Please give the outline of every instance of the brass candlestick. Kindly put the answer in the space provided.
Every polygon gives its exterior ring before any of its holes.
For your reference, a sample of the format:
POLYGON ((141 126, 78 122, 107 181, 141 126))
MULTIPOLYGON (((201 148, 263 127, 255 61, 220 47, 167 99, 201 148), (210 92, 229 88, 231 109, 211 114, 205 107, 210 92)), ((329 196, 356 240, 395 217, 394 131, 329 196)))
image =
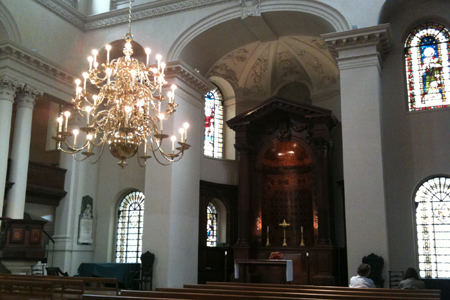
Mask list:
POLYGON ((286 223, 285 218, 283 222, 284 223, 278 224, 283 227, 284 227, 284 238, 282 247, 283 246, 287 246, 286 239, 286 227, 291 225, 288 223, 286 223))
POLYGON ((303 225, 301 228, 301 240, 300 247, 305 247, 304 240, 303 229, 303 225))
POLYGON ((267 226, 267 235, 266 246, 271 246, 269 239, 269 226, 267 226))

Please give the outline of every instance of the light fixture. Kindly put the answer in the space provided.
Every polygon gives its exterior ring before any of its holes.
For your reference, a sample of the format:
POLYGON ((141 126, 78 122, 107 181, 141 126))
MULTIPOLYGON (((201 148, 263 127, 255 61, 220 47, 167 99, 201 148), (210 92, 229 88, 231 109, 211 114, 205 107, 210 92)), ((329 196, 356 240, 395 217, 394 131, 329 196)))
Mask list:
POLYGON ((153 66, 149 64, 150 49, 145 49, 147 59, 145 64, 131 57, 133 50, 131 44, 133 38, 131 34, 131 0, 129 10, 129 29, 125 37, 126 42, 123 50, 124 56, 110 61, 111 46, 106 44, 106 63, 99 66, 97 49, 92 51, 92 56, 88 56, 89 66, 89 72, 82 73, 84 81, 76 80, 76 96, 72 100, 72 114, 76 113, 86 117, 86 125, 68 132, 68 121, 71 115, 69 110, 63 111, 58 119, 59 124, 56 139, 58 149, 66 153, 72 154, 77 161, 88 160, 94 163, 98 161, 106 145, 113 156, 119 159, 118 163, 122 168, 127 164, 126 160, 137 154, 141 144, 144 144, 143 155, 137 155, 140 165, 143 167, 152 154, 160 164, 166 165, 181 159, 184 153, 190 146, 186 143, 189 124, 185 122, 180 132, 180 139, 175 148, 176 136, 171 137, 172 146, 171 151, 163 151, 162 144, 169 136, 163 132, 163 121, 171 117, 177 106, 174 100, 176 86, 172 85, 167 97, 163 96, 163 86, 167 84, 164 77, 166 64, 161 61, 161 56, 157 54, 157 65, 153 66), (94 158, 94 149, 99 149, 99 155, 94 158), (90 92, 94 89, 99 91, 96 93, 90 92))

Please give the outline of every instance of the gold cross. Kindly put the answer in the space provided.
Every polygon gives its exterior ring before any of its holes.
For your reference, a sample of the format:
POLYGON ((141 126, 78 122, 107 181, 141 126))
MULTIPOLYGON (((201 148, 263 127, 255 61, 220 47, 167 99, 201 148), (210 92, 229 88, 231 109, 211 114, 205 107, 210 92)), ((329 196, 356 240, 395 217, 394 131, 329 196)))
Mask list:
POLYGON ((290 226, 290 224, 285 222, 287 221, 284 219, 283 223, 279 224, 281 226, 285 227, 290 226))
POLYGON ((282 247, 283 246, 287 246, 286 239, 286 227, 291 225, 288 222, 287 224, 285 218, 283 222, 283 223, 278 224, 283 227, 284 227, 284 238, 282 247))

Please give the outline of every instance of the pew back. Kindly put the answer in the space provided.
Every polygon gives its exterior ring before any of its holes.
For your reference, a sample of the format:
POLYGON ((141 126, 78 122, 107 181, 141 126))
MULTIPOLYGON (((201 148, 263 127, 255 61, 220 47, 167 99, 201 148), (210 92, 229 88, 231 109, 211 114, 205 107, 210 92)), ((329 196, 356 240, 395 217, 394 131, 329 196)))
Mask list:
POLYGON ((27 281, 6 279, 0 278, 0 299, 11 300, 25 300, 32 299, 53 300, 54 298, 53 287, 51 282, 39 281, 27 281))
POLYGON ((36 280, 51 281, 58 284, 61 288, 65 288, 61 285, 65 285, 67 289, 78 290, 77 292, 73 292, 73 294, 79 294, 79 298, 80 300, 83 293, 99 294, 118 295, 119 293, 118 282, 116 278, 88 277, 76 277, 54 276, 32 275, 23 275, 9 274, 5 274, 0 276, 1 278, 5 278, 19 280, 30 280, 34 281, 36 280), (78 283, 74 283, 76 280, 78 283), (68 285, 74 285, 71 287, 68 285))
POLYGON ((187 291, 185 292, 179 292, 157 291, 143 291, 123 290, 121 292, 121 296, 126 296, 145 297, 145 298, 149 297, 166 298, 189 299, 210 300, 208 299, 221 300, 258 300, 258 296, 250 295, 228 294, 225 295, 213 293, 191 293, 187 291))
MULTIPOLYGON (((286 298, 287 299, 349 299, 366 299, 381 300, 388 299, 405 300, 418 299, 416 298, 412 298, 407 295, 399 294, 372 295, 364 292, 360 293, 357 291, 363 289, 354 290, 354 292, 349 294, 323 293, 320 290, 308 292, 309 291, 296 292, 270 291, 248 290, 217 289, 184 288, 157 288, 156 291, 161 291, 183 293, 197 293, 219 295, 231 295, 229 294, 265 297, 271 297, 274 299, 286 298)), ((424 297, 420 300, 435 300, 435 298, 424 297)))
MULTIPOLYGON (((425 290, 416 290, 414 293, 409 290, 405 292, 401 290, 394 290, 394 292, 390 289, 356 289, 352 288, 340 289, 323 289, 319 286, 312 288, 292 287, 288 285, 276 285, 272 286, 252 285, 240 284, 242 285, 233 285, 226 285, 227 289, 251 291, 265 291, 282 292, 299 293, 303 292, 310 293, 330 294, 345 295, 366 294, 374 296, 386 296, 387 293, 393 296, 407 294, 409 297, 417 299, 432 298, 439 300, 440 298, 440 294, 435 292, 435 290, 431 291, 425 290)), ((193 288, 216 289, 223 289, 225 285, 217 284, 201 284, 197 285, 187 284, 184 285, 185 288, 193 288)))

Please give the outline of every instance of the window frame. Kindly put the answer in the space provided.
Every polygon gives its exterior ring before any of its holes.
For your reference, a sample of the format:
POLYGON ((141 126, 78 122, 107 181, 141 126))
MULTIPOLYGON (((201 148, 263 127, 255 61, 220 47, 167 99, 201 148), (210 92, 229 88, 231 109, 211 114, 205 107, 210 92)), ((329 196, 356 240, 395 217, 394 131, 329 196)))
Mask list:
POLYGON ((204 124, 203 155, 208 158, 220 159, 224 159, 224 94, 218 86, 214 84, 215 88, 207 92, 204 96, 204 124), (214 117, 209 116, 210 119, 208 120, 207 112, 208 94, 212 94, 217 94, 218 97, 213 100, 214 102, 218 102, 219 106, 215 103, 214 117), (211 125, 211 120, 213 120, 214 126, 213 132, 209 131, 213 136, 213 143, 212 150, 206 150, 207 136, 207 126, 208 121, 211 125), (211 152, 211 155, 205 152, 211 152))
POLYGON ((209 201, 206 208, 206 223, 207 227, 206 240, 206 246, 209 247, 218 247, 219 236, 218 235, 219 227, 218 229, 219 223, 218 224, 219 214, 217 207, 212 201, 209 201), (213 241, 209 241, 209 237, 208 233, 211 223, 210 225, 210 220, 209 216, 211 215, 215 215, 214 221, 215 221, 213 230, 215 239, 213 241), (210 207, 211 205, 214 209, 211 213, 210 211, 210 207))
MULTIPOLYGON (((422 268, 424 262, 421 262, 421 255, 423 255, 421 249, 421 241, 420 236, 423 235, 423 232, 419 232, 419 226, 421 226, 418 222, 417 218, 417 214, 418 208, 420 204, 416 199, 417 199, 422 187, 423 187, 431 181, 438 179, 445 179, 447 186, 447 191, 449 196, 447 202, 450 208, 450 176, 443 174, 437 174, 426 178, 419 183, 414 191, 412 200, 413 202, 413 214, 414 222, 413 220, 415 226, 414 231, 416 239, 415 242, 415 249, 418 269, 419 273, 422 278, 431 279, 450 279, 450 271, 448 277, 439 276, 439 269, 437 265, 439 264, 439 259, 442 255, 440 256, 435 253, 431 255, 433 255, 432 263, 436 265, 435 269, 428 270, 431 268, 422 268)), ((433 222, 435 216, 432 216, 433 220, 431 225, 434 229, 436 226, 436 222, 433 222)), ((450 246, 448 246, 446 255, 450 258, 450 246)), ((432 243, 436 249, 436 238, 435 236, 432 243)), ((450 226, 450 215, 447 222, 448 226, 450 226)), ((430 211, 430 215, 432 215, 434 211, 430 211)), ((450 243, 450 237, 447 241, 450 243)), ((432 246, 428 241, 430 247, 432 246)), ((423 243, 425 246, 425 242, 422 242, 423 243)), ((424 261, 426 262, 426 258, 424 261)), ((450 261, 449 264, 450 267, 450 261)))
MULTIPOLYGON (((114 261, 117 263, 140 263, 140 257, 142 253, 142 244, 143 238, 142 238, 144 227, 144 219, 145 197, 144 193, 137 190, 134 190, 127 193, 118 201, 117 212, 117 217, 115 241, 114 261), (127 211, 129 206, 134 205, 139 205, 138 213, 137 218, 138 218, 136 246, 130 250, 127 249, 134 246, 127 243, 131 240, 128 238, 130 226, 129 225, 130 221, 122 223, 126 225, 126 228, 120 227, 121 223, 121 218, 123 218, 121 208, 125 206, 124 202, 128 202, 126 205, 127 211), (124 239, 119 239, 120 230, 124 230, 127 231, 123 234, 126 236, 124 239), (127 253, 135 253, 135 259, 129 260, 127 253), (122 254, 119 254, 119 247, 126 247, 122 254), (120 245, 121 241, 125 241, 126 242, 120 245)), ((125 217, 129 219, 129 215, 125 217)))
MULTIPOLYGON (((450 29, 449 27, 438 22, 423 22, 411 28, 410 30, 403 39, 405 84, 406 89, 407 107, 408 112, 428 111, 450 107, 450 29), (446 62, 445 66, 440 65, 443 69, 439 71, 440 81, 442 84, 439 88, 440 90, 439 95, 446 100, 443 104, 439 103, 425 105, 425 103, 418 105, 416 100, 425 97, 423 85, 424 73, 414 76, 413 67, 408 63, 409 51, 411 47, 410 41, 412 41, 425 28, 437 29, 441 29, 439 32, 447 39, 442 43, 445 44, 446 51, 445 55, 439 55, 438 60, 441 64, 442 62, 443 57, 446 62), (416 96, 418 91, 420 91, 420 95, 416 96)), ((420 63, 423 63, 423 55, 419 48, 420 63)), ((424 65, 414 66, 420 69, 424 65)), ((420 48, 420 40, 417 47, 420 48)), ((411 65, 414 64, 412 61, 411 65)), ((422 72, 421 70, 417 72, 422 72)))

